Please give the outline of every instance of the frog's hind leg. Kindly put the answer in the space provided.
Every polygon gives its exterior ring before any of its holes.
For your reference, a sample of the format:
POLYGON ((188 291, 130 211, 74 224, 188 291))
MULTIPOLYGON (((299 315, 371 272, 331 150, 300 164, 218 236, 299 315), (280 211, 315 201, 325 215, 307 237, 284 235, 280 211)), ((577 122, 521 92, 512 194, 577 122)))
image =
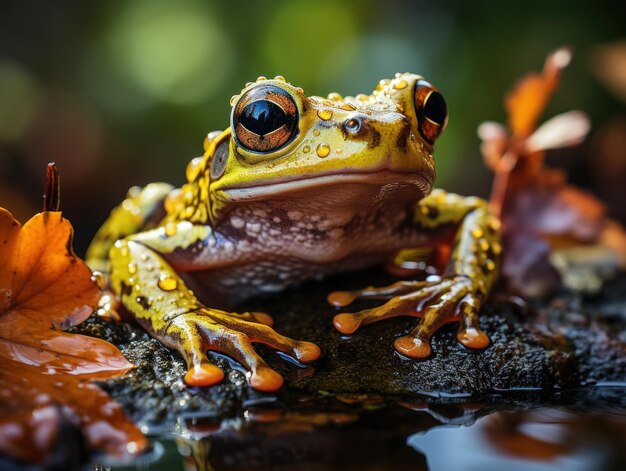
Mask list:
POLYGON ((122 203, 113 209, 110 215, 97 232, 87 250, 85 260, 91 270, 107 274, 109 270, 108 253, 115 242, 128 236, 155 227, 165 214, 164 207, 164 201, 173 189, 171 185, 164 183, 152 183, 143 188, 134 187, 129 190, 126 197, 122 203))

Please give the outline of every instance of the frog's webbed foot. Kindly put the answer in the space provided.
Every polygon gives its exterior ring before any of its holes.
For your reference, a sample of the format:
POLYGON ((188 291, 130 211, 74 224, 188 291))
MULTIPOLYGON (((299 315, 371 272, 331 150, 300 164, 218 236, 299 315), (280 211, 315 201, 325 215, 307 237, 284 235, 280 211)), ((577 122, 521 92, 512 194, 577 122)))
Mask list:
POLYGON ((488 336, 479 328, 478 313, 480 306, 481 292, 476 282, 465 276, 458 275, 442 278, 436 281, 401 281, 386 287, 379 288, 369 287, 363 290, 335 292, 328 295, 328 302, 339 307, 345 307, 357 299, 367 298, 374 299, 389 299, 384 305, 350 314, 345 312, 334 317, 334 324, 337 330, 344 334, 352 334, 362 326, 382 320, 399 316, 411 316, 420 318, 418 325, 407 335, 396 339, 395 347, 398 352, 412 358, 423 359, 431 354, 430 340, 433 334, 446 323, 459 322, 457 338, 464 346, 475 349, 487 348, 489 341, 488 336))
POLYGON ((271 317, 264 313, 249 313, 237 314, 203 307, 194 311, 176 316, 166 329, 166 338, 171 341, 171 346, 179 351, 185 359, 188 367, 185 382, 192 386, 209 386, 220 382, 223 378, 222 370, 210 362, 206 355, 207 350, 219 352, 227 355, 239 362, 248 371, 247 378, 250 386, 261 391, 276 391, 284 384, 281 375, 269 367, 253 348, 252 343, 262 343, 274 349, 285 353, 304 363, 316 360, 320 355, 320 349, 313 343, 293 340, 276 333, 268 324, 272 323, 271 317))

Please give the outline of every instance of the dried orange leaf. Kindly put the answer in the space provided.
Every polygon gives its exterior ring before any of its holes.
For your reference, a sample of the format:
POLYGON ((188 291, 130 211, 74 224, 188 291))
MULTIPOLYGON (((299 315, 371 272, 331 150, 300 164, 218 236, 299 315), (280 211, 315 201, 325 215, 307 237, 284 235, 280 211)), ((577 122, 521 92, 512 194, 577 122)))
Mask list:
POLYGON ((37 214, 22 228, 9 212, 0 207, 0 332, 4 334, 16 335, 47 329, 52 327, 67 328, 81 323, 92 313, 99 296, 97 288, 90 279, 91 273, 88 267, 74 256, 71 246, 73 234, 73 230, 69 222, 62 218, 61 212, 49 212, 37 214))
POLYGON ((561 70, 569 64, 572 55, 570 50, 566 48, 561 48, 548 56, 541 74, 530 74, 521 79, 513 90, 505 99, 505 105, 509 119, 509 126, 514 136, 524 138, 530 135, 536 127, 536 123, 558 84, 561 70))
POLYGON ((118 404, 88 380, 113 378, 123 374, 133 367, 114 346, 100 339, 66 333, 59 330, 79 324, 91 314, 98 302, 99 291, 91 279, 91 271, 72 251, 72 226, 57 212, 45 212, 36 215, 22 227, 6 209, 0 209, 0 452, 28 462, 44 463, 57 441, 61 419, 81 429, 91 447, 119 456, 142 451, 147 444, 143 435, 125 416, 118 404))

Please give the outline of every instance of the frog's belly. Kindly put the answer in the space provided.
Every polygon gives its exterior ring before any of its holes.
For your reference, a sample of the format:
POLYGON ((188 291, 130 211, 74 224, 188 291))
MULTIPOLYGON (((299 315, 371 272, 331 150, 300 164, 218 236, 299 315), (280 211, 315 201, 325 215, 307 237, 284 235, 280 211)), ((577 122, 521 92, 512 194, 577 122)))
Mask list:
POLYGON ((186 282, 204 304, 216 307, 229 308, 246 299, 264 293, 277 292, 310 279, 320 279, 328 275, 349 271, 353 271, 380 264, 390 259, 392 253, 386 253, 354 255, 340 261, 329 263, 313 263, 309 261, 293 258, 276 261, 259 261, 252 263, 206 271, 189 273, 183 275, 186 282))

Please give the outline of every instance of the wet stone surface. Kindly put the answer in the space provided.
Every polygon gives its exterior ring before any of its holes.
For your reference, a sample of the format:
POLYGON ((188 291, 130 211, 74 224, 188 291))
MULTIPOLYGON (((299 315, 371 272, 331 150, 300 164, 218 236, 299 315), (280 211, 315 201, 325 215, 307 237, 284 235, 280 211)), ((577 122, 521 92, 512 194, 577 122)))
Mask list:
MULTIPOLYGON (((465 350, 455 339, 456 325, 447 326, 433 337, 433 355, 425 361, 408 360, 396 353, 392 345, 395 338, 408 332, 418 320, 412 318, 397 318, 366 326, 350 338, 343 336, 332 326, 332 317, 339 312, 327 304, 326 296, 330 291, 359 288, 369 285, 384 285, 395 280, 373 271, 312 283, 279 294, 252 300, 239 310, 267 311, 274 317, 276 330, 285 335, 318 343, 324 356, 312 366, 304 367, 284 361, 278 354, 260 345, 258 349, 271 366, 285 376, 287 386, 276 395, 255 392, 247 386, 243 371, 222 355, 210 354, 213 360, 226 371, 225 381, 211 388, 189 388, 183 384, 184 364, 178 354, 163 347, 138 327, 130 324, 112 325, 93 318, 77 328, 79 332, 101 337, 115 344, 138 367, 124 378, 101 384, 120 403, 135 421, 152 426, 169 426, 179 414, 225 417, 235 414, 248 404, 269 403, 305 397, 364 394, 413 398, 432 403, 445 403, 497 397, 502 401, 516 401, 506 390, 540 390, 550 398, 560 391, 603 382, 626 382, 626 274, 607 285, 600 295, 588 299, 573 293, 561 292, 544 301, 531 303, 524 309, 504 301, 490 301, 481 312, 481 325, 492 341, 490 347, 481 352, 465 350)), ((375 305, 381 301, 356 303, 343 311, 350 312, 375 305)))

